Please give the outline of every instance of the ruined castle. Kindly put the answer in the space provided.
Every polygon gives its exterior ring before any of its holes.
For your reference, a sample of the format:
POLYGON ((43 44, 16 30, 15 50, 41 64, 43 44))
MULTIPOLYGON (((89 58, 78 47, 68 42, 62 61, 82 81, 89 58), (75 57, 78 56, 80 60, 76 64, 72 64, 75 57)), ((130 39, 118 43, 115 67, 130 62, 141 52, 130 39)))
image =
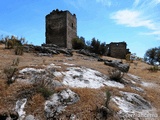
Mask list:
POLYGON ((53 10, 50 14, 46 15, 46 44, 55 44, 59 46, 60 47, 62 47, 70 49, 72 48, 72 39, 77 37, 77 19, 75 14, 71 14, 68 10, 64 11, 60 11, 57 9, 55 10, 53 10))
MULTIPOLYGON (((54 44, 59 46, 60 47, 65 48, 72 49, 72 39, 77 37, 77 19, 75 14, 71 14, 68 10, 64 11, 56 9, 57 10, 53 10, 50 14, 46 15, 46 44, 54 44)), ((106 45, 106 47, 107 51, 105 55, 113 57, 118 58, 124 59, 126 56, 126 54, 130 53, 129 50, 128 48, 127 50, 127 46, 126 42, 111 42, 111 43, 106 45)))
POLYGON ((109 56, 116 58, 125 59, 126 55, 130 53, 129 49, 127 49, 127 45, 126 42, 111 42, 111 43, 106 45, 107 52, 106 55, 109 56))

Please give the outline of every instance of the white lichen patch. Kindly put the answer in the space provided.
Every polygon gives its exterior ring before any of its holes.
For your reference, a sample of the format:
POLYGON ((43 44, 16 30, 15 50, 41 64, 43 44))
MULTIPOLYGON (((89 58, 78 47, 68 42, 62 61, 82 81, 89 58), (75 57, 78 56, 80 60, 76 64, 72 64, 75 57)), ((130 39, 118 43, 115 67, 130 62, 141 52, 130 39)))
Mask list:
POLYGON ((64 77, 63 80, 63 84, 66 85, 73 87, 77 87, 86 88, 84 87, 93 88, 99 88, 105 86, 109 86, 113 87, 124 88, 124 85, 120 83, 114 81, 110 81, 108 77, 97 71, 89 68, 81 67, 70 67, 66 69, 69 71, 63 72, 64 77))
POLYGON ((45 71, 44 69, 40 69, 30 68, 25 68, 19 71, 20 75, 21 74, 28 72, 26 73, 31 72, 35 72, 39 73, 45 71))
POLYGON ((63 63, 64 65, 69 66, 75 66, 75 64, 63 63))
POLYGON ((15 111, 17 111, 19 116, 19 120, 23 120, 24 116, 25 118, 26 112, 24 110, 27 100, 26 98, 19 100, 16 102, 15 111))
POLYGON ((118 106, 120 110, 118 113, 118 114, 120 118, 125 120, 130 119, 135 119, 144 118, 146 117, 141 115, 145 114, 153 114, 153 110, 154 112, 155 117, 157 117, 157 114, 154 109, 150 103, 151 102, 149 102, 139 95, 134 93, 126 92, 120 92, 122 96, 123 97, 118 97, 116 96, 112 98, 112 102, 113 100, 118 106))
POLYGON ((66 106, 68 106, 68 105, 76 103, 79 99, 79 96, 74 92, 69 89, 65 90, 64 90, 58 93, 53 94, 50 98, 50 99, 45 102, 45 107, 44 109, 46 114, 45 114, 48 119, 48 117, 57 118, 55 117, 59 115, 64 111, 65 111, 66 106))

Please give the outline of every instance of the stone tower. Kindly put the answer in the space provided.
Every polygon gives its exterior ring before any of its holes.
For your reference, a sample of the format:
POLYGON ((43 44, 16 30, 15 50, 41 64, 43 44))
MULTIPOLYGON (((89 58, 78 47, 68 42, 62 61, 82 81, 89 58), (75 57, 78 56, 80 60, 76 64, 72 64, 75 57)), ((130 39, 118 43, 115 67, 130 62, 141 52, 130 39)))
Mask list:
POLYGON ((46 44, 55 44, 59 46, 60 47, 62 47, 70 49, 72 48, 72 39, 77 37, 77 22, 76 15, 74 14, 72 15, 69 11, 65 10, 67 11, 60 11, 57 9, 55 10, 53 10, 50 14, 46 15, 46 44))

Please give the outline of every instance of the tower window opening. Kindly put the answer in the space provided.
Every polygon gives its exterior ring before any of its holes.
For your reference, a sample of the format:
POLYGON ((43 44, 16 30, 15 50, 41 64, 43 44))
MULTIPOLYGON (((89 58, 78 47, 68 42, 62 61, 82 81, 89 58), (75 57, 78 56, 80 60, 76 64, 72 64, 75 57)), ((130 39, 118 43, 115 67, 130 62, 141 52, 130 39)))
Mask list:
POLYGON ((73 30, 74 25, 73 27, 73 22, 71 26, 73 30))

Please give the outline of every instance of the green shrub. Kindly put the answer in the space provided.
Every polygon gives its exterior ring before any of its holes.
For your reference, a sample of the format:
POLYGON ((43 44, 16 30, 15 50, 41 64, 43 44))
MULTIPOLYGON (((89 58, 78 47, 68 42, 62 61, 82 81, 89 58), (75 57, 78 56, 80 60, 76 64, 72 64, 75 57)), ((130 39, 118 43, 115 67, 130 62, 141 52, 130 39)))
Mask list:
POLYGON ((47 98, 50 97, 54 92, 54 91, 44 86, 38 86, 37 88, 37 92, 42 94, 42 95, 45 99, 49 99, 47 98))
POLYGON ((4 38, 5 40, 5 48, 8 49, 12 49, 16 46, 22 45, 22 43, 24 40, 24 38, 18 39, 17 37, 13 36, 10 37, 8 36, 4 38))
POLYGON ((1 39, 4 41, 5 47, 7 49, 13 49, 13 47, 15 51, 15 55, 23 55, 23 45, 27 43, 25 40, 25 38, 20 38, 19 40, 19 38, 12 35, 10 38, 10 36, 6 36, 6 37, 1 39))
POLYGON ((12 84, 15 80, 13 77, 18 69, 16 69, 18 68, 14 66, 10 66, 5 68, 4 67, 4 72, 7 78, 7 83, 8 85, 12 84))
POLYGON ((106 93, 106 98, 105 107, 109 108, 108 107, 109 103, 111 99, 111 94, 109 90, 107 90, 106 93))
POLYGON ((72 40, 72 45, 73 49, 84 49, 85 45, 85 41, 83 39, 79 38, 75 38, 73 39, 72 40))
POLYGON ((17 73, 18 69, 17 67, 19 63, 19 58, 15 58, 17 59, 14 59, 12 65, 7 66, 4 68, 4 72, 6 76, 7 80, 7 84, 9 85, 13 83, 15 80, 15 76, 14 78, 16 71, 17 73))
POLYGON ((97 40, 94 38, 93 37, 90 45, 89 47, 88 47, 90 52, 92 52, 100 55, 104 55, 105 54, 107 50, 106 49, 106 43, 105 42, 101 43, 97 38, 97 40))
POLYGON ((15 49, 15 55, 23 55, 23 46, 21 45, 17 45, 19 46, 15 46, 14 51, 15 49))
POLYGON ((153 66, 147 69, 151 72, 155 72, 159 71, 159 70, 158 66, 153 66))
POLYGON ((52 87, 52 80, 49 80, 43 79, 40 77, 38 78, 34 81, 34 85, 36 88, 36 90, 39 94, 40 92, 45 99, 46 99, 54 93, 54 91, 52 87))
POLYGON ((130 54, 127 54, 126 57, 126 61, 130 61, 130 54))
POLYGON ((122 79, 124 75, 124 73, 117 69, 110 69, 108 70, 109 76, 110 79, 118 82, 122 82, 122 79))

